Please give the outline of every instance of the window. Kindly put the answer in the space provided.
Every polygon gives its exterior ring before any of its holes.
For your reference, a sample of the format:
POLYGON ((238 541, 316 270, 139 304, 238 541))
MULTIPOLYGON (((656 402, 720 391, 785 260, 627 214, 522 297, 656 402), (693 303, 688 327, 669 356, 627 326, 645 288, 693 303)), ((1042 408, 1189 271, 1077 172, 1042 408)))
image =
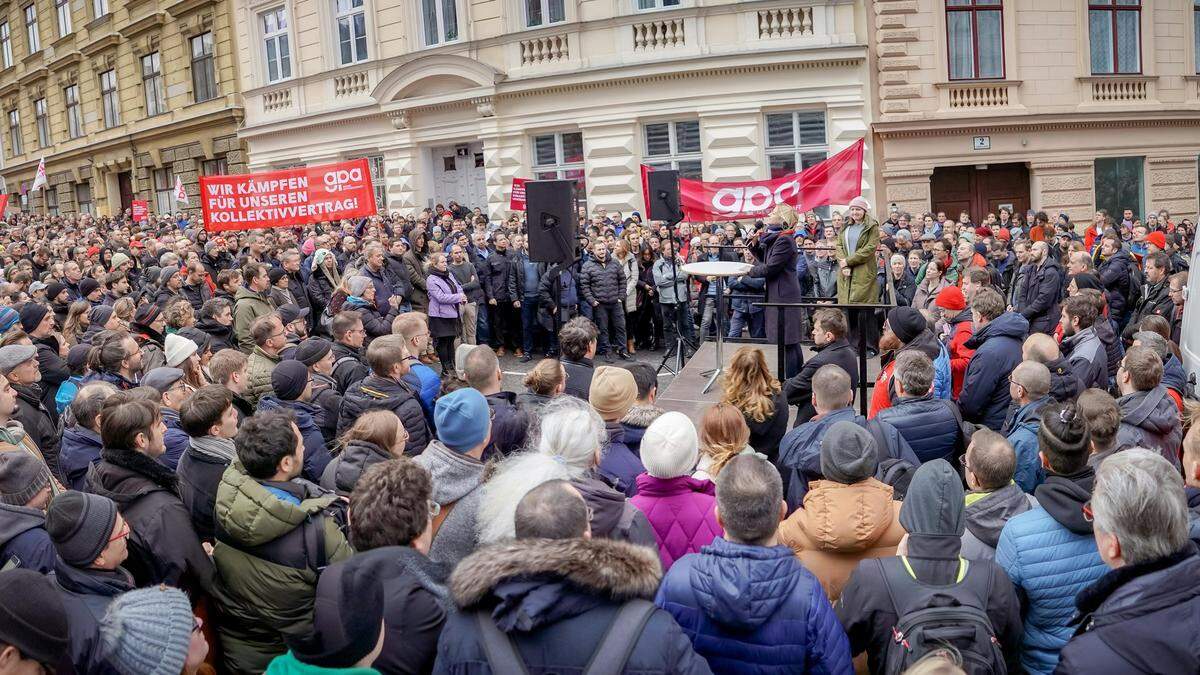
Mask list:
POLYGON ((77 207, 79 213, 93 213, 92 196, 90 182, 77 183, 74 187, 77 207))
POLYGON ((16 156, 23 153, 22 145, 20 116, 19 109, 14 108, 8 112, 10 143, 11 156, 16 156))
POLYGON ((1004 56, 1001 0, 946 0, 949 62, 949 76, 950 80, 1004 78, 1004 56))
POLYGON ((71 9, 69 4, 70 0, 55 0, 55 4, 58 26, 58 37, 64 37, 72 32, 71 9))
POLYGON ((41 49, 36 6, 31 4, 24 8, 25 24, 26 28, 27 42, 30 54, 36 53, 41 49))
POLYGON ((34 101, 35 116, 38 146, 42 148, 48 147, 51 143, 51 138, 46 99, 41 98, 34 101))
POLYGON ((153 169, 153 175, 155 198, 155 211, 159 214, 168 214, 174 212, 174 176, 171 168, 153 169))
POLYGON ((261 15, 265 53, 267 82, 272 83, 291 78, 290 52, 287 17, 285 9, 281 7, 261 15))
POLYGON ((364 4, 364 0, 334 0, 335 6, 339 51, 340 65, 346 65, 363 61, 367 59, 367 43, 364 4))
POLYGON ((644 126, 646 164, 657 169, 677 169, 681 178, 701 179, 702 173, 700 133, 698 121, 679 121, 648 124, 644 126))
POLYGON ((10 25, 5 21, 0 24, 0 57, 2 57, 4 68, 8 68, 14 65, 10 25))
POLYGON ((115 70, 103 71, 100 76, 103 110, 103 119, 105 128, 111 128, 120 125, 120 118, 119 97, 115 70))
POLYGON ((425 41, 426 46, 456 41, 459 37, 457 10, 457 0, 420 0, 425 41))
POLYGON ((1089 32, 1091 55, 1091 70, 1093 75, 1112 74, 1136 74, 1141 72, 1140 51, 1140 29, 1141 11, 1140 0, 1089 0, 1089 32))
POLYGON ((191 48, 191 61, 194 101, 199 102, 214 99, 218 95, 215 77, 213 46, 213 36, 210 31, 189 39, 191 48))
POLYGON ((535 136, 534 141, 534 179, 539 180, 573 180, 576 184, 577 198, 581 204, 586 204, 586 198, 582 135, 579 131, 535 136))
POLYGON ((99 18, 108 14, 109 12, 108 0, 92 0, 92 3, 94 18, 99 18))
POLYGON ((58 216, 59 214, 58 194, 56 189, 48 186, 43 190, 45 197, 45 204, 47 211, 50 216, 58 216))
POLYGON ((661 8, 678 7, 680 4, 680 0, 634 0, 636 9, 640 10, 657 9, 661 8))
POLYGON ((66 109, 66 118, 69 137, 73 139, 78 138, 84 135, 84 127, 79 96, 79 89, 78 85, 72 85, 64 88, 64 97, 66 109))
POLYGON ((1096 209, 1105 209, 1109 213, 1121 214, 1124 209, 1132 209, 1135 214, 1143 213, 1143 157, 1119 157, 1117 158, 1097 158, 1094 163, 1094 182, 1096 209))
POLYGON ((225 157, 222 157, 203 161, 201 167, 201 175, 207 176, 222 175, 228 175, 228 170, 227 161, 225 157))
POLYGON ((557 23, 565 20, 565 13, 564 0, 523 0, 525 8, 526 27, 533 27, 557 23))
MULTIPOLYGON (((826 121, 824 111, 798 111, 785 113, 771 113, 766 116, 767 136, 767 155, 770 177, 776 178, 805 169, 826 159, 828 154, 826 135, 826 121)), ((829 207, 822 207, 815 210, 823 219, 828 217, 829 207)))
POLYGON ((162 114, 167 111, 159 51, 141 57, 142 77, 145 97, 146 115, 151 116, 162 114))

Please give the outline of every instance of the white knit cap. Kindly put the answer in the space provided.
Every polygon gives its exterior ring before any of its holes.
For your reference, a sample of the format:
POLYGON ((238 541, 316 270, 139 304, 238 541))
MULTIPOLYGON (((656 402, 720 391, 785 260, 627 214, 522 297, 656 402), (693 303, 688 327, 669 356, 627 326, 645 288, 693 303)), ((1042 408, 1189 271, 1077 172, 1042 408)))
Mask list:
POLYGON ((648 474, 657 478, 667 479, 690 474, 699 460, 698 437, 694 424, 685 414, 672 411, 663 414, 653 421, 646 431, 642 439, 640 455, 648 474))
POLYGON ((165 338, 165 351, 166 364, 170 367, 177 367, 181 364, 197 351, 197 347, 196 343, 189 339, 185 338, 173 333, 168 333, 165 338))

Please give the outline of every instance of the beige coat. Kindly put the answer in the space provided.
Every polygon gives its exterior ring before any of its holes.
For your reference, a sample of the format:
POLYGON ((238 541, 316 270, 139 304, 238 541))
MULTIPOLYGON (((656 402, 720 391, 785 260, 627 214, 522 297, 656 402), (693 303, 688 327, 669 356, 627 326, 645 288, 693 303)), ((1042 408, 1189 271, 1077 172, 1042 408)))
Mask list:
POLYGON ((905 533, 899 522, 900 502, 893 500, 893 488, 873 478, 851 485, 846 485, 826 480, 812 482, 801 506, 780 525, 780 542, 791 547, 803 565, 817 577, 833 604, 837 601, 853 570, 862 559, 895 556, 896 547, 905 533))

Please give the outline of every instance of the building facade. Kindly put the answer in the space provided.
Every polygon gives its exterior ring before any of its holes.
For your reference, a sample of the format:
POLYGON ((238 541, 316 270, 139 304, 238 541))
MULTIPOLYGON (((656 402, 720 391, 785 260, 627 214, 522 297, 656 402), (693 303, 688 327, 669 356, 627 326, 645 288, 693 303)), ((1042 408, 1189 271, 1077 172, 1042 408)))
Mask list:
POLYGON ((408 213, 451 200, 482 207, 494 219, 507 214, 512 179, 575 179, 588 206, 625 211, 643 208, 639 163, 678 168, 682 175, 712 180, 748 180, 791 172, 834 153, 866 135, 868 121, 866 8, 847 0, 408 0, 236 0, 246 120, 239 136, 247 143, 251 171, 369 157, 381 209, 408 213))
POLYGON ((32 0, 6 3, 0 13, 0 97, 5 125, 3 131, 4 179, 11 207, 55 214, 90 212, 106 214, 129 208, 132 199, 148 199, 153 211, 170 213, 187 209, 174 203, 173 189, 178 175, 190 196, 198 196, 198 175, 244 171, 246 158, 235 132, 242 116, 230 0, 32 0), (39 162, 44 157, 49 186, 43 190, 30 190, 39 162))
POLYGON ((1003 205, 1068 213, 1074 221, 1086 225, 1095 209, 1106 209, 1120 220, 1121 208, 1131 208, 1141 216, 1152 209, 1195 218, 1198 209, 1197 161, 1200 156, 1200 2, 1185 0, 876 0, 870 4, 872 68, 877 116, 872 128, 879 202, 895 202, 907 211, 944 210, 952 219, 965 209, 977 220, 1003 205))

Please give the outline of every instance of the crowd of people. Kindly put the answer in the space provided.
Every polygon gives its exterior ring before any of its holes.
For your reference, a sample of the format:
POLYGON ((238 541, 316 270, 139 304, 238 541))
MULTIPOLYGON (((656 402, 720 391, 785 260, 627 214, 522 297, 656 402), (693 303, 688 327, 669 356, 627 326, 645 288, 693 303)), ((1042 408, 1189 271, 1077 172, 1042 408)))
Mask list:
POLYGON ((1178 354, 1193 223, 1160 211, 1143 220, 1098 212, 1084 233, 1043 213, 913 217, 894 209, 881 221, 862 197, 829 221, 780 206, 761 222, 664 225, 601 210, 581 216, 578 260, 553 265, 530 260, 521 215, 500 224, 455 203, 418 213, 261 231, 211 233, 183 213, 139 223, 116 217, 9 215, 0 238, 0 673, 460 673, 475 672, 1152 673, 1200 671, 1195 615, 1200 611, 1200 410, 1178 354), (633 352, 684 349, 714 332, 781 345, 786 367, 775 373, 758 344, 740 345, 724 374, 720 399, 697 419, 658 407, 658 372, 633 352), (752 264, 717 303, 718 284, 680 272, 694 260, 741 260, 752 264), (860 336, 885 357, 864 417, 855 412, 860 336), (509 353, 532 364, 520 388, 506 388, 500 358, 509 353), (760 302, 822 301, 828 308, 761 308, 760 302))

